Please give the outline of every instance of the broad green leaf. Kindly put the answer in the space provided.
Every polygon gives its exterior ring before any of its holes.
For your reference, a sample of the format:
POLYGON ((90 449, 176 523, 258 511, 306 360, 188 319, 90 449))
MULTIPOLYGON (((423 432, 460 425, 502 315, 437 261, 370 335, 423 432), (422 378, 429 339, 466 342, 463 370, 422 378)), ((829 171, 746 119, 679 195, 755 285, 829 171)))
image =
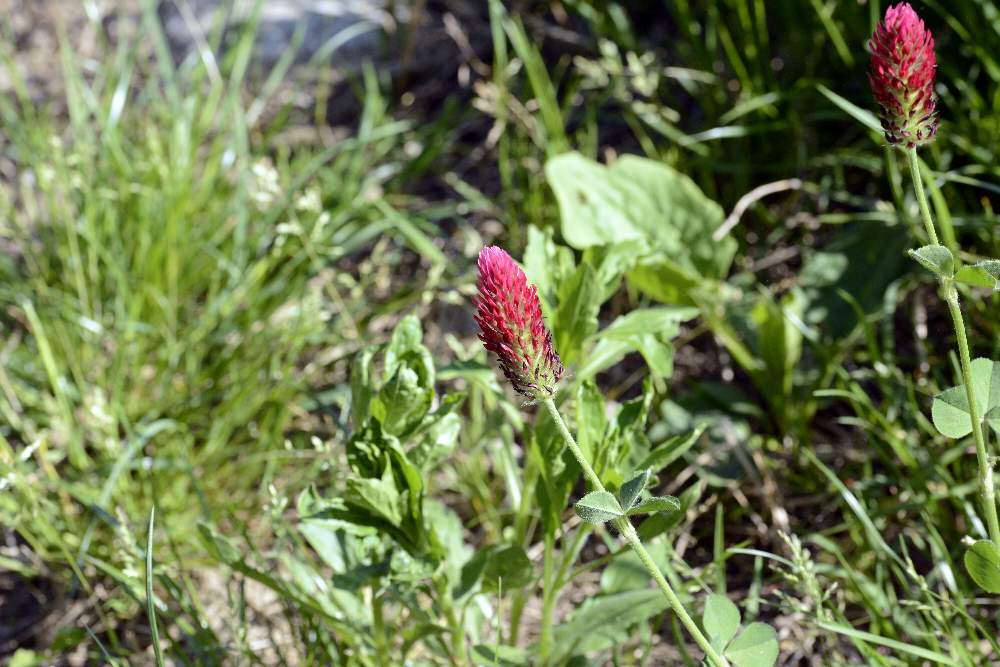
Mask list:
POLYGON ((553 314, 556 286, 561 285, 568 276, 572 274, 575 262, 572 249, 554 242, 551 228, 542 230, 530 224, 527 231, 528 241, 523 256, 523 268, 530 283, 535 284, 543 307, 543 314, 550 320, 553 314))
POLYGON ((672 496, 654 496, 639 502, 626 512, 630 516, 646 514, 653 514, 661 512, 676 512, 680 510, 681 506, 680 500, 672 496))
POLYGON ((835 339, 842 339, 858 325, 858 317, 880 311, 884 306, 887 290, 902 276, 912 272, 911 260, 905 254, 909 247, 908 235, 900 234, 897 226, 875 221, 860 224, 842 226, 824 247, 822 252, 811 253, 803 247, 803 262, 799 275, 799 284, 806 294, 808 304, 804 316, 805 322, 821 324, 825 333, 835 339))
POLYGON ((347 444, 347 457, 350 468, 356 476, 347 478, 345 498, 348 512, 357 511, 361 516, 350 515, 341 518, 366 525, 379 525, 378 521, 387 522, 391 527, 401 529, 394 536, 407 543, 408 548, 418 548, 422 542, 421 514, 423 481, 420 471, 410 462, 396 438, 383 432, 377 419, 369 419, 364 428, 354 433, 347 444))
POLYGON ((972 286, 988 288, 995 290, 1000 290, 1000 260, 991 259, 980 262, 973 265, 967 265, 958 270, 955 275, 955 280, 972 286))
POLYGON ((624 275, 636 262, 640 258, 645 247, 645 243, 639 240, 630 240, 609 245, 593 246, 584 251, 583 257, 585 261, 594 267, 601 290, 599 300, 603 303, 613 296, 620 287, 624 275))
POLYGON ((638 186, 644 196, 637 220, 647 231, 647 241, 653 251, 661 253, 680 265, 694 270, 703 277, 720 278, 727 274, 737 247, 737 242, 729 236, 717 241, 711 236, 724 220, 724 211, 717 203, 707 197, 689 177, 661 162, 631 155, 625 155, 613 164, 610 169, 620 181, 638 186))
POLYGON ((372 368, 372 361, 380 346, 369 346, 357 353, 352 361, 350 382, 351 390, 351 417, 354 428, 360 428, 366 422, 370 414, 371 399, 375 391, 374 381, 371 376, 372 368))
POLYGON ((581 498, 574 506, 575 511, 580 518, 589 523, 598 524, 617 518, 623 515, 622 509, 614 495, 606 491, 594 491, 581 498))
POLYGON ((490 551, 486 566, 482 574, 482 582, 485 590, 498 593, 501 585, 503 591, 513 591, 528 585, 533 580, 534 574, 532 564, 524 550, 519 544, 499 545, 490 551))
POLYGON ((649 235, 645 226, 654 220, 642 220, 653 212, 649 196, 636 185, 616 178, 609 168, 574 152, 570 152, 550 159, 545 166, 546 177, 556 196, 560 209, 563 236, 569 245, 577 249, 631 240, 643 240, 649 235))
POLYGON ((598 300, 599 287, 594 269, 589 265, 584 263, 579 265, 573 275, 563 283, 558 291, 558 304, 556 308, 553 325, 555 347, 564 364, 568 365, 574 362, 582 350, 584 341, 598 329, 597 316, 601 305, 598 300))
POLYGON ((910 250, 908 254, 925 268, 940 277, 952 277, 954 274, 954 257, 949 249, 941 245, 927 245, 914 250, 910 250))
POLYGON ((533 579, 533 567, 522 546, 511 544, 507 545, 496 545, 480 550, 462 567, 459 585, 453 593, 457 599, 472 591, 477 583, 481 583, 482 589, 492 593, 498 592, 501 585, 504 592, 516 590, 529 584, 533 579))
POLYGON ((414 465, 426 473, 442 461, 450 454, 458 440, 462 427, 462 420, 455 412, 450 412, 435 419, 432 423, 425 426, 421 426, 419 443, 407 452, 414 465))
POLYGON ((406 315, 396 326, 385 351, 385 366, 383 374, 383 378, 392 378, 396 373, 398 368, 404 361, 411 366, 418 366, 411 361, 414 356, 420 359, 421 382, 425 386, 432 386, 434 382, 433 371, 433 364, 428 350, 422 344, 422 331, 419 318, 414 314, 406 315))
POLYGON ((651 451, 638 466, 642 468, 649 468, 653 473, 664 468, 679 458, 698 441, 706 427, 703 423, 692 431, 672 436, 651 451))
POLYGON ((402 525, 404 512, 403 505, 403 499, 396 487, 395 481, 391 471, 391 466, 387 464, 381 478, 350 478, 346 481, 345 498, 349 503, 364 509, 398 527, 402 525))
POLYGON ((399 440, 383 430, 379 421, 375 419, 369 419, 365 424, 354 432, 348 441, 346 451, 348 464, 351 470, 355 475, 366 478, 375 478, 381 476, 384 471, 387 452, 399 450, 399 440))
POLYGON ((990 540, 979 540, 965 552, 964 563, 967 571, 976 584, 989 593, 1000 594, 1000 551, 990 540))
MULTIPOLYGON (((945 390, 936 396, 932 404, 932 421, 940 433, 950 438, 960 438, 969 434, 972 429, 967 392, 964 386, 958 386, 945 390)), ((996 420, 997 413, 992 411, 1000 405, 1000 365, 986 358, 977 358, 971 362, 971 372, 973 393, 980 417, 984 419, 990 414, 990 424, 996 429, 1000 428, 1000 421, 996 420)))
POLYGON ((621 360, 629 352, 636 351, 642 355, 654 378, 669 378, 673 371, 673 347, 669 341, 679 333, 680 323, 691 319, 697 315, 697 310, 685 307, 657 307, 636 310, 619 317, 606 328, 591 337, 597 343, 581 364, 576 374, 578 378, 590 378, 621 360))
POLYGON ((935 397, 932 403, 932 420, 934 425, 941 434, 953 438, 961 438, 971 433, 972 428, 966 391, 964 387, 953 387, 942 392, 935 397))
POLYGON ((319 522, 310 521, 306 519, 301 521, 298 525, 299 532, 304 536, 306 540, 322 561, 335 572, 345 571, 346 563, 340 536, 336 530, 319 522))
MULTIPOLYGON (((286 581, 287 585, 295 588, 310 599, 328 615, 334 616, 342 614, 344 610, 350 610, 358 620, 365 619, 368 615, 368 610, 351 591, 357 590, 362 586, 332 588, 328 583, 329 579, 318 572, 315 568, 287 553, 281 553, 277 557, 290 577, 286 581)), ((372 578, 362 579, 361 585, 371 584, 372 578)))
POLYGON ((632 155, 623 156, 608 167, 575 153, 567 153, 553 158, 546 164, 545 172, 559 204, 563 236, 569 245, 577 249, 636 240, 644 244, 649 251, 663 254, 665 258, 704 276, 721 277, 727 271, 736 248, 736 241, 729 237, 715 242, 710 235, 723 222, 724 214, 720 206, 707 198, 690 178, 661 162, 632 155))
MULTIPOLYGON (((628 550, 614 558, 608 566, 601 572, 601 591, 605 593, 615 593, 624 591, 642 589, 647 587, 651 578, 649 572, 634 551, 628 550)), ((661 553, 657 550, 653 550, 654 559, 661 553)))
POLYGON ((428 539, 432 547, 432 554, 436 557, 437 565, 451 584, 458 584, 462 566, 475 551, 464 539, 464 529, 461 517, 450 506, 431 498, 427 498, 423 500, 422 513, 428 539))
POLYGON ((433 399, 435 372, 431 353, 422 343, 422 332, 419 319, 411 314, 400 320, 386 346, 368 346, 353 359, 351 374, 351 417, 355 429, 360 429, 373 413, 388 432, 401 436, 416 426, 426 413, 433 399), (375 357, 382 353, 383 368, 380 382, 373 376, 375 357))
POLYGON ((434 390, 429 387, 424 387, 417 372, 408 366, 400 366, 395 374, 380 390, 371 403, 370 414, 381 422, 384 430, 389 434, 404 437, 420 424, 431 407, 434 399, 434 390))
POLYGON ((706 599, 702 619, 702 624, 713 646, 720 650, 724 648, 736 634, 739 629, 741 617, 739 610, 735 604, 724 595, 712 594, 706 599))
POLYGON ((614 320, 607 328, 600 332, 598 337, 625 340, 653 332, 661 334, 666 340, 676 335, 679 329, 679 324, 694 318, 698 315, 698 310, 690 307, 661 306, 635 310, 614 320))
POLYGON ((619 495, 620 505, 622 509, 627 511, 632 508, 642 492, 645 488, 650 476, 650 472, 647 468, 637 472, 620 486, 619 495))
POLYGON ((603 650, 622 643, 629 637, 631 627, 646 620, 663 611, 668 604, 660 590, 653 588, 637 590, 589 598, 574 611, 568 621, 555 628, 554 637, 558 655, 565 655, 572 651, 579 653, 603 650))
POLYGON ((779 646, 775 630, 766 624, 757 622, 749 624, 732 643, 726 649, 725 654, 733 663, 735 667, 773 667, 779 655, 779 646))
MULTIPOLYGON (((801 408, 793 399, 794 375, 801 357, 807 328, 802 319, 807 304, 802 290, 794 288, 777 300, 767 290, 758 290, 756 294, 744 296, 745 309, 729 308, 730 321, 719 325, 729 329, 734 339, 726 344, 733 356, 740 358, 739 362, 749 373, 754 383, 765 398, 779 424, 788 425, 801 408), (749 345, 748 351, 740 339, 749 345), (746 353, 750 358, 741 358, 746 353)), ((722 337, 717 327, 716 333, 722 337)))
MULTIPOLYGON (((331 531, 342 531, 349 534, 363 537, 373 535, 379 532, 371 524, 369 515, 348 507, 342 498, 323 499, 318 497, 313 488, 309 487, 298 496, 297 510, 304 523, 320 526, 331 531)), ((332 561, 328 563, 336 571, 336 562, 332 561)), ((320 546, 316 546, 317 551, 320 552, 320 546)))
POLYGON ((714 300, 718 300, 718 296, 725 288, 725 283, 700 276, 697 271, 685 267, 661 253, 656 253, 644 258, 629 270, 626 276, 628 282, 650 297, 661 303, 688 306, 697 305, 689 294, 697 290, 703 299, 706 295, 714 300))

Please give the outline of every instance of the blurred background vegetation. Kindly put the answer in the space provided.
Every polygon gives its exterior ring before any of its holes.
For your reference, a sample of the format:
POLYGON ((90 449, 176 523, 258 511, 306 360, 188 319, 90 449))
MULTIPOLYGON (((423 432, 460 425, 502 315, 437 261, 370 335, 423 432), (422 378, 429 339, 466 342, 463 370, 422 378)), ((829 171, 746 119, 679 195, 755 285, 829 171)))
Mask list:
MULTIPOLYGON (((687 175, 725 212, 729 241, 707 241, 706 252, 733 253, 707 287, 725 299, 691 298, 700 315, 677 325, 671 375, 652 392, 647 438, 655 444, 698 423, 708 428, 663 470, 667 492, 696 488, 671 536, 671 550, 695 566, 681 575, 729 594, 778 629, 784 664, 922 664, 938 655, 972 666, 999 659, 995 600, 978 596, 960 565, 962 537, 984 532, 976 519, 975 461, 966 442, 943 441, 926 419, 931 394, 954 383, 950 335, 932 282, 904 255, 921 237, 903 163, 872 128, 864 44, 885 7, 872 0, 536 1, 471 3, 428 0, 363 3, 326 24, 322 9, 281 15, 264 3, 139 2, 14 3, 1 12, 0 175, 0 654, 15 664, 153 663, 153 641, 146 604, 146 521, 156 505, 155 606, 175 664, 388 664, 378 624, 399 629, 388 642, 432 645, 411 664, 450 664, 447 651, 435 652, 434 591, 393 585, 387 610, 348 624, 342 615, 375 589, 327 584, 337 568, 300 522, 310 487, 331 492, 344 487, 352 428, 351 365, 368 345, 385 342, 405 315, 417 314, 440 391, 467 391, 449 453, 425 471, 426 494, 448 508, 456 554, 525 534, 536 519, 510 500, 520 469, 519 403, 502 392, 476 339, 469 306, 478 248, 498 242, 519 259, 536 233, 565 251, 565 226, 544 165, 569 149, 609 165, 627 153, 648 157, 687 175)), ((1000 188, 1000 5, 988 0, 915 3, 937 38, 941 131, 921 157, 946 245, 967 249, 963 259, 998 256, 995 209, 1000 188)), ((658 616, 592 653, 593 664, 681 664, 671 623, 658 616)), ((620 403, 641 396, 649 369, 633 352, 595 377, 604 395, 620 403)), ((976 354, 998 353, 996 296, 965 298, 976 354)), ((629 282, 613 288, 597 316, 601 326, 659 299, 629 282)), ((582 551, 579 588, 556 613, 566 619, 587 590, 613 585, 586 575, 606 563, 607 546, 582 551)), ((539 603, 531 588, 519 603, 530 620, 539 603)))

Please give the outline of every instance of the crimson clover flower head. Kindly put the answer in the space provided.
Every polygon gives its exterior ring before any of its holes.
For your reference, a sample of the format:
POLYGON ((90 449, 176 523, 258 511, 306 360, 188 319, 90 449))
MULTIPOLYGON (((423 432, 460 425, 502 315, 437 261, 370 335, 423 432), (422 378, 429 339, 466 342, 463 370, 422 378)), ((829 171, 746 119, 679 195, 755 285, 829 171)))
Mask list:
POLYGON ((478 295, 474 302, 477 310, 475 318, 481 329, 480 337, 486 349, 498 355, 500 368, 515 390, 533 400, 543 399, 553 395, 565 369, 553 346, 551 333, 543 321, 536 285, 529 285, 524 273, 505 250, 495 246, 488 246, 481 251, 478 258, 478 295))
POLYGON ((935 113, 936 99, 933 91, 936 71, 936 61, 933 36, 910 5, 904 2, 887 8, 882 24, 878 25, 868 44, 871 55, 869 80, 874 96, 880 107, 880 116, 886 139, 892 144, 902 144, 909 148, 924 144, 933 139, 939 124, 935 113))

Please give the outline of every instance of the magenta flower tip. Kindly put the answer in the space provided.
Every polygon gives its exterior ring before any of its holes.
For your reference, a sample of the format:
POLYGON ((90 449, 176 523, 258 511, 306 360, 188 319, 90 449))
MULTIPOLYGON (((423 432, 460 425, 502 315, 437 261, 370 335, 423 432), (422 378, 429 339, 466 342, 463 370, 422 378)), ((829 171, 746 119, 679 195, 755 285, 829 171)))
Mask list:
POLYGON ((869 80, 874 96, 880 107, 880 116, 886 139, 892 144, 903 144, 910 148, 930 142, 936 133, 938 122, 935 111, 936 99, 933 91, 936 72, 936 61, 933 36, 910 5, 904 2, 887 8, 882 24, 878 25, 868 44, 871 55, 869 80))
POLYGON ((553 346, 551 333, 545 325, 536 288, 529 284, 524 273, 507 252, 497 246, 488 246, 480 252, 478 260, 478 295, 475 301, 477 312, 475 318, 481 329, 480 337, 485 348, 498 356, 500 368, 515 390, 535 401, 553 395, 565 369, 553 346))

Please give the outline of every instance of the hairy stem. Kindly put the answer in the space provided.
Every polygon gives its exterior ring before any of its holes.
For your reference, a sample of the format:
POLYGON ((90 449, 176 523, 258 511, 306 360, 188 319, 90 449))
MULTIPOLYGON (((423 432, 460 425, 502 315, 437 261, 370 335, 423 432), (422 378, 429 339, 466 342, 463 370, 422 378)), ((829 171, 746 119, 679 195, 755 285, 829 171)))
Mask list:
MULTIPOLYGON (((683 605, 642 543, 636 531, 629 521, 624 517, 614 521, 616 527, 640 559, 663 593, 671 608, 697 644, 705 653, 707 660, 715 667, 729 667, 730 663, 717 651, 712 646, 683 605)), ((578 462, 592 488, 597 491, 605 491, 604 486, 573 437, 557 409, 553 400, 550 398, 543 401, 570 450, 578 462)))
MULTIPOLYGON (((989 460, 981 419, 972 384, 971 358, 965 325, 959 302, 957 290, 951 278, 941 278, 940 283, 951 317, 958 345, 960 368, 969 408, 969 413, 978 461, 980 493, 990 538, 1000 548, 1000 522, 998 518, 992 467, 989 460)), ((919 168, 916 148, 909 148, 907 152, 912 179, 922 218, 929 238, 932 244, 938 243, 935 227, 929 208, 919 168)))
POLYGON ((915 192, 922 218, 930 243, 936 245, 939 243, 934 223, 930 213, 929 207, 920 172, 916 148, 909 148, 907 152, 910 170, 915 192))
POLYGON ((944 283, 945 297, 950 312, 958 342, 960 365, 963 383, 965 387, 978 462, 980 491, 990 538, 1000 548, 1000 522, 998 518, 993 479, 993 471, 989 459, 978 406, 973 391, 970 354, 964 322, 959 304, 957 290, 950 279, 944 283))

